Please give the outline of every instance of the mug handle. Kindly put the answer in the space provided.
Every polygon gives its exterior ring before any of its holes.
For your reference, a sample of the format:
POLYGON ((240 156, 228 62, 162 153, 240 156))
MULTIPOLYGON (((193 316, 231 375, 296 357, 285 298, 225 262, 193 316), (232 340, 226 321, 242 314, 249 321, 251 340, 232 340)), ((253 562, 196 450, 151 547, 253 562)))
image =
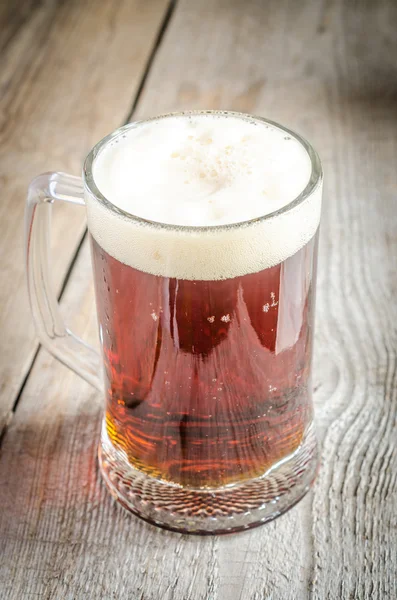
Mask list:
POLYGON ((36 177, 30 184, 27 198, 25 218, 25 257, 30 305, 38 337, 43 346, 60 361, 97 389, 103 391, 102 369, 99 353, 92 347, 71 332, 66 326, 61 315, 57 299, 52 288, 49 269, 50 229, 52 206, 54 202, 63 201, 84 206, 84 190, 81 178, 62 173, 45 173, 36 177))

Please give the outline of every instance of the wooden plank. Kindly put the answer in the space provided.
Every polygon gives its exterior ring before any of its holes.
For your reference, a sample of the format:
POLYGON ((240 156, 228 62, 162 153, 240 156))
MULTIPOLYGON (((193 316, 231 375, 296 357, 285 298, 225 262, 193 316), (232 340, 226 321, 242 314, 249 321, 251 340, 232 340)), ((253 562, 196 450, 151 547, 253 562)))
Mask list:
MULTIPOLYGON (((0 74, 0 175, 2 198, 0 209, 0 253, 4 260, 1 273, 0 298, 1 359, 0 368, 0 431, 9 418, 16 397, 36 351, 37 345, 29 312, 25 285, 23 251, 23 222, 24 204, 28 182, 42 171, 61 170, 79 174, 84 156, 95 141, 122 123, 128 114, 167 8, 169 0, 123 0, 115 3, 109 0, 99 2, 74 0, 65 3, 53 0, 43 3, 26 0, 17 3, 11 1, 0 4, 0 47, 2 51, 0 74)), ((53 229, 53 272, 55 289, 59 291, 72 257, 85 229, 84 211, 66 205, 55 208, 53 229)))
MULTIPOLYGON (((396 598, 396 471, 396 307, 393 294, 396 277, 396 178, 395 57, 397 42, 394 28, 397 6, 389 0, 362 4, 361 9, 340 0, 325 4, 278 2, 203 0, 199 2, 180 0, 145 87, 137 113, 142 116, 177 108, 218 107, 249 110, 283 122, 305 134, 318 148, 326 171, 326 193, 320 257, 315 369, 317 421, 322 444, 322 467, 313 493, 286 515, 262 529, 223 538, 197 538, 163 532, 123 513, 106 494, 94 466, 101 408, 96 395, 87 386, 41 351, 20 401, 16 416, 6 435, 0 463, 0 542, 4 558, 0 571, 0 585, 6 599, 41 598, 120 598, 191 600, 369 599, 396 598)), ((65 309, 72 325, 84 335, 94 337, 95 327, 88 250, 85 245, 65 295, 65 309)))

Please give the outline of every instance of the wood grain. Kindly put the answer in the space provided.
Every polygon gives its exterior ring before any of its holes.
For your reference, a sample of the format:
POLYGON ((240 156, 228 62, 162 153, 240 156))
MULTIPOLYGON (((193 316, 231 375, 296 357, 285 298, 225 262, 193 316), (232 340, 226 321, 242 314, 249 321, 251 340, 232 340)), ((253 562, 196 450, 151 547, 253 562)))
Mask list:
MULTIPOLYGON (((397 547, 396 310, 396 138, 397 129, 396 4, 387 0, 349 4, 339 0, 324 3, 276 1, 201 0, 180 0, 143 90, 137 113, 141 116, 182 108, 217 107, 247 110, 278 120, 306 135, 320 151, 326 175, 326 193, 320 253, 314 387, 318 429, 322 445, 321 471, 312 494, 279 520, 251 532, 219 538, 196 538, 160 531, 124 513, 106 493, 96 470, 96 447, 100 424, 101 402, 88 386, 41 350, 5 438, 0 463, 0 545, 4 558, 0 567, 0 585, 5 599, 39 598, 172 600, 391 599, 397 598, 397 547)), ((65 294, 64 306, 69 323, 84 336, 96 336, 88 248, 84 243, 65 294)))
MULTIPOLYGON (((1 360, 0 365, 0 432, 10 417, 13 405, 38 347, 29 312, 25 285, 23 251, 23 218, 25 197, 29 181, 42 171, 59 170, 80 174, 83 158, 95 141, 122 123, 128 114, 168 5, 168 0, 125 0, 115 3, 108 0, 98 2, 73 0, 65 3, 56 1, 38 2, 23 0, 19 2, 3 2, 0 8, 0 47, 2 51, 0 70, 0 178, 2 201, 0 207, 0 253, 3 258, 0 291, 1 360)), ((52 258, 55 289, 59 291, 71 260, 85 230, 85 211, 65 205, 54 210, 52 258)))

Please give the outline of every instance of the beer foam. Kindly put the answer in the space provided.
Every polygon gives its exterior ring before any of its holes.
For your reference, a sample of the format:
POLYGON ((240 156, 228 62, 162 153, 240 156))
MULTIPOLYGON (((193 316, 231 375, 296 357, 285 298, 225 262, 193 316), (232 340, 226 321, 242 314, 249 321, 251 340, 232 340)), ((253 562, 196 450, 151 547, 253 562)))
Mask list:
POLYGON ((287 207, 308 185, 312 172, 311 160, 307 151, 300 141, 281 128, 248 116, 231 113, 208 113, 204 112, 169 116, 130 125, 108 141, 93 162, 93 178, 96 186, 113 207, 99 202, 87 190, 86 199, 89 229, 98 243, 116 259, 137 269, 157 275, 189 279, 223 279, 254 272, 277 264, 296 252, 312 238, 318 226, 321 206, 321 186, 301 202, 266 219, 260 218, 287 207), (116 209, 129 213, 131 218, 116 209))

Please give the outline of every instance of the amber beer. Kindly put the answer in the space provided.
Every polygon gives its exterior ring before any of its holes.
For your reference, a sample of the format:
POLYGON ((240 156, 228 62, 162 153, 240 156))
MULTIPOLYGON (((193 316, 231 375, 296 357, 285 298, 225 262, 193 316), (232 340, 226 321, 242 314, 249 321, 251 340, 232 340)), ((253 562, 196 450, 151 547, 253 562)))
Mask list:
POLYGON ((312 272, 313 247, 317 240, 314 236, 310 242, 282 263, 257 273, 220 281, 182 280, 152 275, 123 264, 108 254, 92 239, 92 244, 99 317, 105 363, 107 404, 106 413, 107 432, 114 446, 123 451, 133 466, 156 478, 192 487, 216 487, 260 476, 297 449, 312 418, 309 386, 313 315, 312 272))
POLYGON ((86 204, 92 251, 101 346, 104 365, 106 408, 99 451, 100 467, 108 489, 123 506, 153 523, 181 531, 205 533, 240 530, 272 519, 298 501, 310 487, 316 472, 317 454, 312 412, 311 371, 317 244, 321 199, 321 171, 315 154, 305 142, 282 127, 260 119, 231 113, 202 112, 170 115, 128 126, 97 145, 88 161, 86 204))
POLYGON ((154 524, 182 532, 206 534, 238 531, 259 525, 282 514, 302 498, 313 483, 318 463, 317 441, 313 425, 311 372, 317 245, 321 206, 322 170, 317 154, 305 140, 282 126, 258 117, 221 111, 198 111, 166 115, 124 126, 100 141, 85 159, 82 183, 78 178, 59 173, 44 174, 33 181, 28 194, 26 226, 28 278, 31 306, 40 338, 51 353, 105 395, 106 406, 98 452, 100 470, 108 490, 123 507, 154 524), (46 253, 49 200, 81 203, 84 196, 91 244, 102 362, 97 352, 67 329, 48 290, 46 253))

